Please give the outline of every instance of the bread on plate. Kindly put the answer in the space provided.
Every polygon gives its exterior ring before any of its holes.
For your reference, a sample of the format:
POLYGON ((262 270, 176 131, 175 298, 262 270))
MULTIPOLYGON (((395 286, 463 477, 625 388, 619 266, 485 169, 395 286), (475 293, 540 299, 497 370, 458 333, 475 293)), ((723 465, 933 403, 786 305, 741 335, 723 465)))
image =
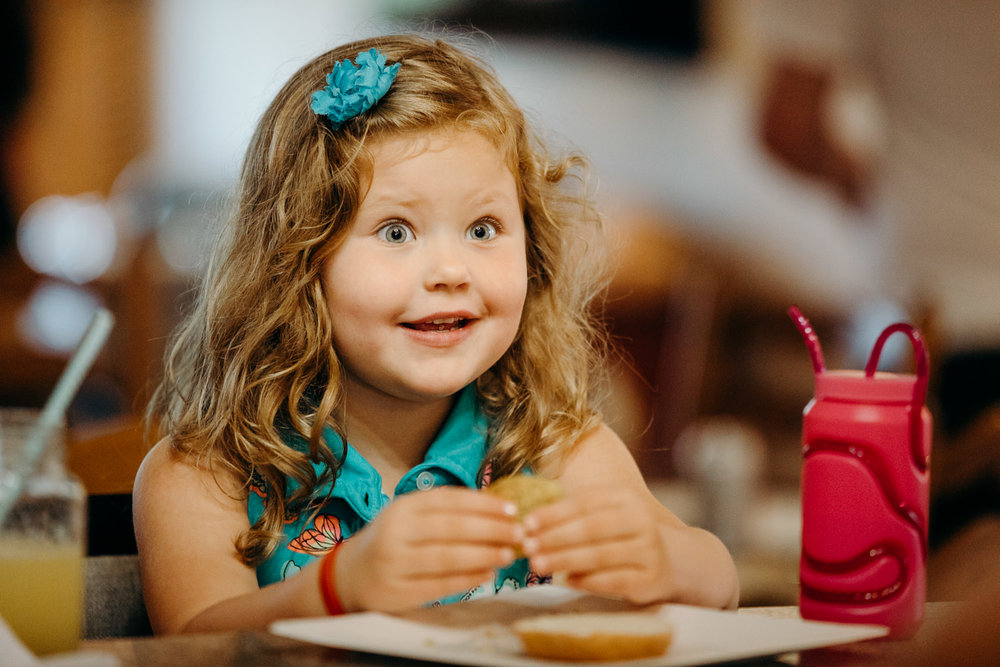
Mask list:
POLYGON ((666 652, 673 638, 672 628, 666 618, 658 614, 644 611, 626 612, 596 612, 550 613, 524 618, 514 622, 511 628, 523 643, 526 654, 539 658, 570 661, 619 661, 659 656, 666 652))

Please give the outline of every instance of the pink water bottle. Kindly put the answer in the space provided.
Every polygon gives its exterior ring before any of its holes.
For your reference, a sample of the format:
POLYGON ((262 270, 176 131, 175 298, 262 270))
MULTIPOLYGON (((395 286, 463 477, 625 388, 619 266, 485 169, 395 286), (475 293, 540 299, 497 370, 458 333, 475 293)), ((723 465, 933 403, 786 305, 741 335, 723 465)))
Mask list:
POLYGON ((931 444, 931 416, 924 404, 928 379, 928 356, 920 333, 909 324, 899 323, 887 327, 877 340, 864 371, 826 371, 818 340, 807 320, 794 307, 789 311, 807 342, 815 370, 815 396, 803 410, 802 547, 800 562, 800 615, 806 619, 888 625, 891 637, 905 637, 914 634, 923 620, 929 493, 929 460, 931 444), (875 372, 885 340, 897 333, 905 333, 911 340, 916 360, 916 375, 875 372))

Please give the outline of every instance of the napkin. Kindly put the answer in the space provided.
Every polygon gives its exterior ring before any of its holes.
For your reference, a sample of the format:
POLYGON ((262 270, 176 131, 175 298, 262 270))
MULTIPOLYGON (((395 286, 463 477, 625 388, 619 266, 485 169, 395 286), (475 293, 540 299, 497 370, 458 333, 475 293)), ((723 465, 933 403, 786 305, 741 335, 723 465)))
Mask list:
POLYGON ((0 654, 4 659, 4 664, 10 667, 118 667, 121 663, 112 655, 91 651, 70 652, 39 659, 23 644, 10 628, 4 619, 0 615, 0 654))

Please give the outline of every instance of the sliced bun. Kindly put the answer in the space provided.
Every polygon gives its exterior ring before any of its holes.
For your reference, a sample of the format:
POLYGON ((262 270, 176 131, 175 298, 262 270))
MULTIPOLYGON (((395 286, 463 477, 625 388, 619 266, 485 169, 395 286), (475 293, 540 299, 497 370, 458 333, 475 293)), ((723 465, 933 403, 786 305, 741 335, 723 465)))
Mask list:
POLYGON ((665 618, 652 613, 638 612, 601 612, 551 613, 522 619, 513 623, 512 628, 521 640, 527 654, 538 658, 571 661, 618 661, 661 656, 669 647, 672 640, 672 628, 665 618))
POLYGON ((514 503, 518 508, 517 516, 519 520, 532 511, 537 508, 550 503, 562 497, 563 493, 560 484, 553 480, 541 477, 523 474, 519 474, 497 479, 484 489, 488 492, 497 495, 514 503))

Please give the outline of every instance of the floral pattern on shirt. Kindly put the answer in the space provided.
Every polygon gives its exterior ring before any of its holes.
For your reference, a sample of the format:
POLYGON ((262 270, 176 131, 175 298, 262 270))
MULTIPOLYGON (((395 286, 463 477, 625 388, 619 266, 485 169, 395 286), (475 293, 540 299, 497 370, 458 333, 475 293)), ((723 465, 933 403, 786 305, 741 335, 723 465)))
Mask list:
POLYGON ((341 532, 340 521, 338 517, 329 515, 319 515, 314 519, 312 528, 307 528, 289 542, 287 548, 294 552, 312 555, 320 555, 330 550, 344 539, 341 532))

